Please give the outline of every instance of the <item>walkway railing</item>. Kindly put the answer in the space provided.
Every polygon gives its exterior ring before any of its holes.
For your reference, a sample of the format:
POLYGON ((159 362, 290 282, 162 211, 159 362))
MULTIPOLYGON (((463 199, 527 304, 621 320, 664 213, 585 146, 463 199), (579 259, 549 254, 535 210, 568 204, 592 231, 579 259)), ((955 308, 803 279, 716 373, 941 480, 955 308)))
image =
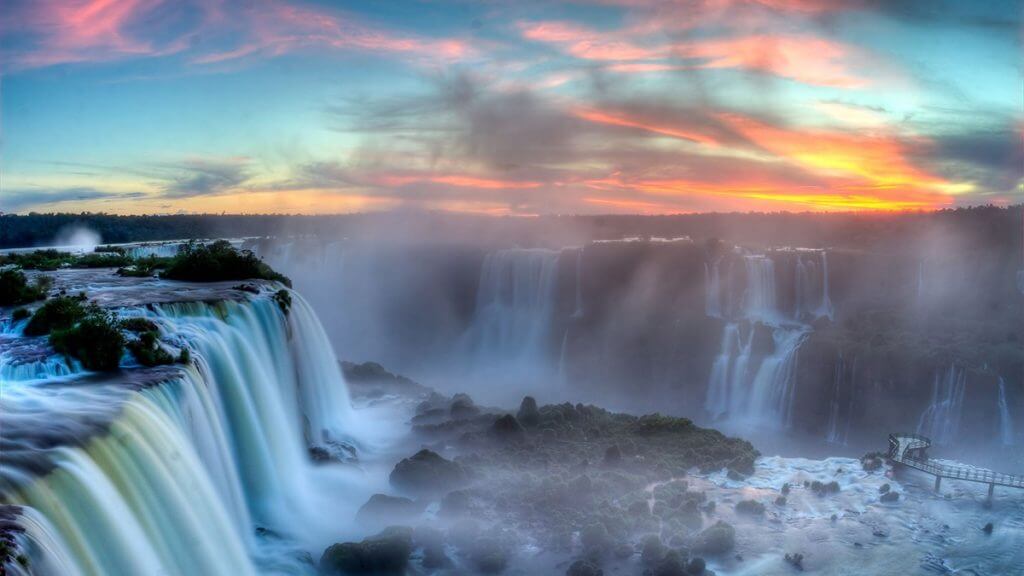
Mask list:
POLYGON ((934 475, 938 477, 971 481, 988 484, 1019 488, 1024 488, 1024 476, 1010 475, 971 467, 942 464, 927 458, 925 452, 931 444, 930 439, 920 435, 907 433, 889 435, 889 458, 894 461, 934 475))

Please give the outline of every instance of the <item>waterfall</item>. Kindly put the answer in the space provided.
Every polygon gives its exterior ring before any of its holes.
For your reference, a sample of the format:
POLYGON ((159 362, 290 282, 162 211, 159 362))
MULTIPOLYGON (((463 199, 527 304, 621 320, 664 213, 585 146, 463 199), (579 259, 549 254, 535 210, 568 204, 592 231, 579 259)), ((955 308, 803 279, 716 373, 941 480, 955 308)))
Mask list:
POLYGON ((577 252, 575 267, 575 304, 574 311, 572 315, 573 318, 582 318, 584 314, 582 292, 583 262, 584 248, 580 247, 577 252))
POLYGON ((829 265, 826 250, 821 250, 820 255, 822 272, 821 273, 822 278, 821 283, 822 287, 821 302, 816 314, 818 318, 826 317, 830 320, 834 320, 834 309, 831 301, 830 292, 829 265))
POLYGON ((710 317, 721 318, 722 316, 721 294, 722 290, 720 274, 720 262, 721 258, 716 258, 709 264, 705 262, 706 301, 705 306, 706 315, 710 317))
POLYGON ((798 349, 808 335, 805 329, 780 329, 773 330, 774 351, 764 358, 753 380, 747 412, 748 417, 781 427, 789 427, 792 423, 792 406, 795 399, 795 373, 798 349))
POLYGON ((737 323, 729 323, 724 328, 720 353, 716 356, 711 372, 705 404, 705 409, 716 419, 737 415, 740 411, 747 379, 751 345, 753 337, 752 330, 744 340, 737 323))
POLYGON ((744 312, 746 317, 753 320, 758 320, 768 323, 776 323, 779 318, 777 307, 775 267, 772 259, 763 255, 748 255, 744 257, 747 277, 746 289, 744 293, 744 312))
POLYGON ((830 406, 826 437, 826 441, 833 444, 846 445, 848 441, 853 412, 853 403, 856 397, 853 388, 856 381, 856 357, 849 368, 843 354, 839 353, 834 372, 832 395, 830 406), (847 395, 846 409, 843 410, 843 393, 847 395))
POLYGON ((819 254, 819 265, 811 261, 805 261, 802 255, 798 254, 796 259, 794 285, 795 294, 794 319, 798 321, 809 319, 822 318, 833 319, 834 311, 830 296, 830 286, 828 261, 826 251, 822 250, 819 254))
POLYGON ((473 322, 468 331, 476 367, 491 369, 499 367, 512 368, 529 373, 550 372, 551 359, 549 358, 551 331, 557 287, 557 276, 559 252, 541 249, 506 249, 488 254, 483 262, 473 322))
POLYGON ((1002 377, 999 377, 998 384, 998 402, 997 400, 999 415, 1000 437, 1003 446, 1010 446, 1014 444, 1014 429, 1008 401, 1006 396, 1005 381, 1002 377))
POLYGON ((955 441, 959 428, 966 385, 966 371, 952 364, 944 374, 935 373, 931 402, 920 417, 917 432, 930 438, 937 444, 949 444, 955 441))
MULTIPOLYGON (((341 458, 352 453, 354 424, 345 384, 323 330, 307 303, 294 292, 287 315, 267 294, 238 302, 164 304, 128 311, 159 323, 170 344, 191 349, 192 365, 162 372, 161 381, 132 389, 120 384, 82 386, 59 382, 37 389, 28 383, 5 395, 1 417, 9 424, 23 412, 35 418, 19 428, 31 430, 42 404, 49 418, 69 418, 72 424, 95 420, 101 423, 82 435, 62 422, 46 422, 28 434, 68 434, 81 439, 31 451, 32 465, 23 458, 6 458, 0 465, 0 487, 7 502, 23 506, 21 542, 41 572, 60 574, 247 574, 263 570, 292 573, 309 571, 297 551, 322 549, 324 539, 336 537, 339 517, 349 517, 355 504, 336 494, 353 492, 354 481, 342 467, 316 466, 309 457, 309 446, 318 445, 341 458), (276 535, 269 544, 255 536, 256 528, 266 528, 276 535)), ((34 446, 15 437, 3 439, 18 446, 34 446)))

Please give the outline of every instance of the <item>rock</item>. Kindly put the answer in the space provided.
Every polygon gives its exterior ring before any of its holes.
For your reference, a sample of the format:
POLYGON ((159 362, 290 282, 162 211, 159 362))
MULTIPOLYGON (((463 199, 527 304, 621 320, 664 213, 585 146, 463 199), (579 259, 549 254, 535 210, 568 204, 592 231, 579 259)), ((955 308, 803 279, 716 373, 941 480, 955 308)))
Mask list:
POLYGON ((645 537, 642 542, 641 560, 643 564, 650 566, 658 564, 665 555, 666 549, 659 536, 654 533, 645 537))
POLYGON ((732 550, 735 546, 735 529, 730 524, 720 521, 715 524, 707 528, 697 535, 691 547, 693 552, 708 555, 719 555, 724 554, 732 550))
POLYGON ((497 538, 484 537, 477 540, 471 547, 469 554, 469 558, 473 564, 481 573, 488 574, 497 574, 503 572, 508 563, 508 553, 497 538))
POLYGON ((879 493, 884 494, 890 492, 891 488, 890 484, 886 483, 879 487, 879 493))
POLYGON ((735 511, 740 514, 759 515, 763 515, 765 512, 765 507, 762 503, 752 500, 742 500, 735 505, 735 511))
POLYGON ((730 468, 727 472, 727 478, 734 481, 742 481, 746 480, 746 476, 734 469, 730 468))
POLYGON ((686 573, 692 576, 700 576, 704 574, 706 569, 706 563, 704 559, 699 557, 694 557, 688 562, 686 569, 686 573))
POLYGON ((374 523, 388 525, 407 520, 418 515, 422 512, 423 506, 408 498, 391 496, 379 493, 374 495, 357 511, 356 520, 361 523, 374 523))
POLYGON ((613 544, 606 527, 600 523, 594 523, 583 529, 580 536, 582 545, 585 553, 600 556, 610 549, 613 544))
POLYGON ((493 424, 490 429, 491 435, 501 441, 520 441, 524 436, 524 430, 515 417, 510 414, 506 414, 498 418, 493 424))
POLYGON ((861 461, 862 468, 869 473, 883 468, 885 455, 879 452, 872 452, 862 456, 861 461))
POLYGON ((602 569, 585 560, 576 560, 569 568, 566 573, 566 576, 604 576, 604 573, 602 569))
POLYGON ((603 461, 606 466, 618 466, 622 461, 622 454, 621 450, 617 444, 613 444, 606 449, 603 461))
POLYGON ((789 483, 784 483, 781 489, 781 493, 784 497, 789 495, 791 491, 791 487, 789 483))
POLYGON ((460 464, 446 459, 431 450, 424 449, 411 457, 404 459, 397 464, 389 476, 389 480, 392 486, 407 493, 418 494, 435 494, 452 490, 465 485, 468 481, 469 474, 460 464))
POLYGON ((781 495, 776 498, 774 502, 776 506, 780 506, 781 507, 786 505, 787 504, 787 500, 786 496, 781 496, 781 495))
POLYGON ((420 527, 415 530, 414 538, 416 546, 423 548, 422 564, 425 569, 432 570, 450 567, 452 562, 445 553, 444 542, 444 535, 438 530, 427 527, 420 527))
POLYGON ((354 574, 401 575, 405 573, 409 557, 413 549, 412 542, 412 530, 407 527, 388 527, 377 535, 365 539, 359 543, 350 542, 335 544, 327 548, 320 559, 320 570, 326 574, 354 574))
POLYGON ((540 413, 535 399, 530 396, 525 396, 522 401, 519 409, 516 415, 517 420, 525 427, 532 427, 537 426, 540 422, 540 413))
POLYGON ((454 395, 449 406, 449 410, 450 416, 454 419, 465 419, 474 417, 480 414, 480 410, 469 396, 463 393, 459 393, 454 395))
POLYGON ((653 576, 687 576, 685 560, 679 552, 675 550, 671 550, 666 553, 662 559, 657 565, 653 571, 653 576))
POLYGON ((788 554, 788 552, 785 556, 785 561, 790 564, 799 571, 804 571, 803 563, 804 555, 799 553, 788 554))
POLYGON ((899 497, 899 493, 892 491, 888 491, 890 492, 883 493, 880 498, 880 502, 894 502, 898 501, 899 497))
POLYGON ((982 529, 982 531, 986 534, 991 534, 993 531, 994 527, 993 523, 989 522, 982 529))
POLYGON ((825 483, 816 480, 811 483, 810 488, 814 493, 820 497, 823 497, 827 495, 837 493, 840 491, 840 487, 837 481, 833 481, 825 483))
POLYGON ((471 517, 479 513, 483 507, 479 499, 469 490, 456 490, 449 493, 443 497, 438 514, 443 517, 448 518, 471 517))

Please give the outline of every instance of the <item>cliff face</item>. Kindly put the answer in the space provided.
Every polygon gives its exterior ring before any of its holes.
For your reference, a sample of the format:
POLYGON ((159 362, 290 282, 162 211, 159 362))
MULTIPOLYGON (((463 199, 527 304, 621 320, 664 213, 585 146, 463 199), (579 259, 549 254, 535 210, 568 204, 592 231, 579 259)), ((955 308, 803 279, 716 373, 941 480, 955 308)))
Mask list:
MULTIPOLYGON (((457 245, 385 246, 339 244, 319 251, 303 250, 304 258, 268 250, 271 264, 293 277, 321 314, 337 347, 355 360, 375 359, 408 374, 533 382, 598 398, 614 397, 622 406, 643 411, 672 411, 707 421, 738 419, 791 429, 841 444, 875 443, 880 431, 913 429, 969 442, 1004 443, 1008 420, 1024 423, 1024 303, 1016 287, 1016 267, 1013 252, 966 250, 944 253, 900 245, 891 251, 738 248, 719 242, 597 242, 560 250, 481 249, 457 245)), ((1023 424, 1012 429, 1012 442, 1021 442, 1023 424)))

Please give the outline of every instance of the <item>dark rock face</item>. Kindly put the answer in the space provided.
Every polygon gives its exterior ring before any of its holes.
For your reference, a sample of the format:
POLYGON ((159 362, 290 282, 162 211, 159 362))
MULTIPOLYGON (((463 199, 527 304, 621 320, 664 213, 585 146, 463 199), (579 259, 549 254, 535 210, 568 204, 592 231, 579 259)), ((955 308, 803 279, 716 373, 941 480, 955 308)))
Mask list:
POLYGON ((524 435, 524 429, 515 417, 510 414, 506 414, 498 418, 492 426, 490 431, 493 437, 501 441, 518 441, 522 439, 524 435))
POLYGON ((472 418, 480 414, 480 410, 469 396, 465 394, 456 394, 452 400, 449 409, 450 416, 454 419, 465 419, 472 418))
POLYGON ((763 515, 765 512, 765 507, 762 503, 752 500, 742 500, 736 504, 735 509, 737 513, 752 515, 763 515))
POLYGON ((730 524, 720 521, 701 532, 695 539, 691 548, 694 552, 709 555, 719 555, 727 553, 735 547, 735 529, 730 524))
POLYGON ((566 573, 566 576, 604 576, 603 570, 599 567, 585 560, 576 560, 569 568, 566 573))
POLYGON ((336 575, 353 575, 360 574, 390 576, 404 575, 412 549, 412 530, 407 527, 390 527, 376 535, 365 539, 359 543, 350 542, 335 544, 327 548, 320 559, 319 566, 323 574, 336 575))
POLYGON ((880 500, 882 502, 895 502, 899 500, 899 493, 893 491, 889 491, 881 495, 880 500))
POLYGON ((423 506, 408 498, 391 496, 383 494, 375 494, 357 511, 356 520, 362 523, 373 523, 387 525, 409 520, 422 512, 423 506))
POLYGON ((424 449, 414 455, 399 462, 390 474, 389 480, 392 486, 407 493, 414 494, 437 494, 463 486, 468 480, 469 473, 459 464, 446 459, 431 450, 424 449))
POLYGON ((525 427, 533 427, 540 423, 540 415, 536 400, 530 396, 525 396, 522 401, 519 409, 516 415, 516 419, 525 427))

